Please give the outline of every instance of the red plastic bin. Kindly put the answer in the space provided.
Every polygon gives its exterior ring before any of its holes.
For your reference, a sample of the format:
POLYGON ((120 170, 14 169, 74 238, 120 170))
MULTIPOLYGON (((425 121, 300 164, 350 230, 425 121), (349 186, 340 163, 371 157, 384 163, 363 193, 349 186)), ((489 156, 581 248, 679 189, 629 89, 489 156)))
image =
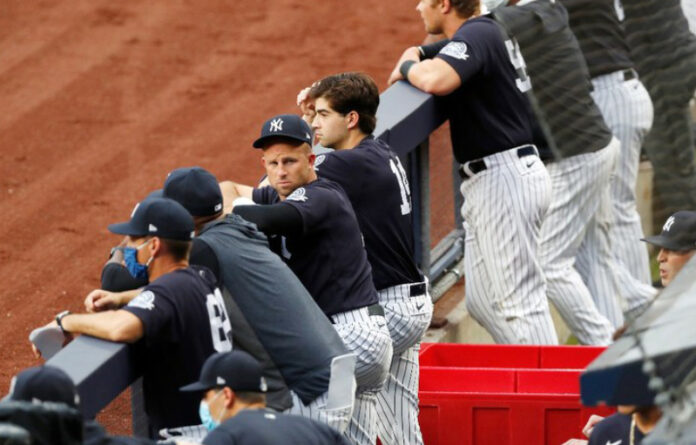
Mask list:
POLYGON ((608 415, 615 411, 610 407, 587 408, 580 405, 579 388, 579 376, 582 371, 604 348, 586 347, 426 344, 421 348, 420 389, 420 423, 425 445, 438 445, 541 444, 558 445, 573 437, 581 437, 581 430, 590 414, 608 415))

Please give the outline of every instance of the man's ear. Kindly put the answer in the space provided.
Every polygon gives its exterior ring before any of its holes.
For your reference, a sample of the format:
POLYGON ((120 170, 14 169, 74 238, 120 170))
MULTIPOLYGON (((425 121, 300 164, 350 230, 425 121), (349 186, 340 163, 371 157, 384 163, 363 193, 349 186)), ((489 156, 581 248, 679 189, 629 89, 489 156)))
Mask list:
POLYGON ((452 5, 450 0, 440 0, 439 5, 440 11, 444 14, 446 14, 450 12, 452 8, 452 5))
POLYGON ((348 124, 347 126, 349 130, 351 130, 357 127, 359 122, 359 115, 360 114, 355 111, 351 111, 347 114, 348 120, 348 124))
POLYGON ((236 396, 234 392, 231 388, 227 387, 224 387, 223 390, 224 403, 225 409, 230 409, 234 406, 236 398, 236 396))
POLYGON ((162 249, 163 244, 162 243, 159 237, 153 237, 151 241, 148 246, 148 247, 150 251, 151 257, 155 257, 162 249))
POLYGON ((310 152, 309 156, 308 154, 308 159, 310 167, 314 170, 314 166, 316 158, 316 154, 312 152, 310 152))

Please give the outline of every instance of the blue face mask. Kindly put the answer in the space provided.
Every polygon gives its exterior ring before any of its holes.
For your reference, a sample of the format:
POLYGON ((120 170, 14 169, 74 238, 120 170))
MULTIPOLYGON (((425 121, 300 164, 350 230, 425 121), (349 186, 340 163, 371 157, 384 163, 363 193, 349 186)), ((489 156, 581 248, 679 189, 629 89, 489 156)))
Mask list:
MULTIPOLYGON (((207 431, 211 431, 220 425, 220 421, 213 419, 209 406, 208 402, 201 400, 199 407, 199 416, 202 422, 202 424, 206 429, 207 431)), ((211 401, 211 402, 217 398, 222 392, 222 390, 220 390, 211 401)))
POLYGON ((150 242, 152 240, 149 240, 137 247, 124 247, 123 250, 125 266, 131 275, 133 277, 137 279, 147 279, 147 273, 148 267, 152 260, 152 257, 144 264, 139 263, 137 259, 137 252, 150 242))

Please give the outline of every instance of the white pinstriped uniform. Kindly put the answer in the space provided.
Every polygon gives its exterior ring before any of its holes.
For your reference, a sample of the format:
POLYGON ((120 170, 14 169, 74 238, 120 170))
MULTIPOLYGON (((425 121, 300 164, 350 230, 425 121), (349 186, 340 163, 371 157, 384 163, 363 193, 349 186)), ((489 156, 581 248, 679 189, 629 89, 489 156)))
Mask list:
POLYGON ((609 182, 621 143, 613 137, 609 145, 597 151, 573 156, 551 163, 547 166, 553 185, 553 200, 541 230, 540 258, 546 275, 548 296, 575 335, 583 344, 606 345, 610 343, 614 328, 609 320, 594 303, 593 295, 576 268, 575 263, 583 246, 583 252, 593 252, 594 257, 590 257, 591 263, 597 265, 593 288, 601 288, 607 297, 602 300, 611 303, 612 316, 621 316, 614 280, 611 276, 613 270, 608 235, 611 207, 609 199, 609 182))
POLYGON ((642 142, 652 126, 653 116, 652 102, 646 89, 637 78, 624 81, 624 72, 615 72, 592 79, 594 90, 592 95, 603 115, 605 121, 615 135, 621 142, 621 150, 615 173, 611 178, 611 195, 613 202, 613 225, 610 233, 615 259, 619 259, 635 278, 646 284, 651 284, 647 246, 639 240, 644 236, 639 215, 637 211, 635 190, 642 142))
POLYGON ((378 435, 383 445, 402 444, 412 444, 421 445, 423 441, 418 420, 419 351, 421 339, 430 324, 433 308, 432 300, 427 288, 427 283, 415 283, 389 287, 378 292, 380 305, 384 308, 389 331, 392 339, 394 352, 388 376, 384 388, 377 396, 378 435), (412 286, 422 286, 426 292, 411 296, 412 286))
POLYGON ((392 341, 387 326, 386 318, 380 315, 369 315, 368 309, 364 307, 359 309, 336 314, 330 317, 336 330, 345 343, 348 350, 356 355, 357 359, 355 370, 355 377, 358 384, 353 413, 345 434, 347 438, 357 445, 375 444, 377 436, 377 393, 381 391, 386 381, 393 353, 392 341))
POLYGON ((551 186, 548 172, 536 154, 519 158, 516 147, 483 158, 487 168, 462 182, 461 191, 465 201, 462 211, 466 233, 465 265, 466 287, 466 305, 469 312, 493 337, 497 343, 521 344, 558 344, 558 339, 550 314, 546 292, 546 286, 538 256, 541 226, 551 199, 551 186))
MULTIPOLYGON (((602 113, 607 125, 621 142, 621 148, 615 171, 611 176, 610 187, 613 214, 611 222, 610 235, 611 248, 618 275, 617 280, 620 294, 625 304, 624 311, 629 311, 644 304, 655 295, 651 284, 647 246, 639 240, 643 235, 640 217, 637 211, 635 190, 642 142, 652 126, 653 114, 652 102, 647 91, 641 82, 636 78, 624 81, 624 73, 621 71, 596 77, 592 81, 594 89, 592 96, 602 113)), ((581 271, 584 276, 590 276, 592 272, 586 274, 581 271)), ((584 269, 585 265, 581 263, 580 268, 584 269)), ((598 303, 602 312, 602 303, 598 303)))

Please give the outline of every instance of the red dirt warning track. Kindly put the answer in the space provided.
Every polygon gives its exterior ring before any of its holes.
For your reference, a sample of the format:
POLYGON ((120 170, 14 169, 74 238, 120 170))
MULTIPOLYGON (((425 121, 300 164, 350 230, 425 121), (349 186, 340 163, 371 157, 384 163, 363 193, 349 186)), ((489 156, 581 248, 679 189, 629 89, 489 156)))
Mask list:
MULTIPOLYGON (((266 2, 198 0, 110 1, 85 0, 55 1, 3 0, 0 4, 0 253, 0 335, 4 359, 0 368, 0 391, 6 393, 10 377, 23 368, 40 363, 31 356, 27 335, 62 309, 81 310, 83 297, 98 285, 100 269, 115 238, 106 231, 106 224, 127 218, 134 203, 151 190, 160 187, 169 169, 200 164, 220 177, 252 182, 260 176, 259 153, 250 148, 262 122, 273 114, 296 111, 294 103, 297 92, 313 80, 338 71, 361 70, 373 76, 383 90, 390 69, 406 45, 419 43, 424 32, 413 1, 383 2, 356 0, 351 2, 280 0, 266 2)), ((128 431, 127 400, 120 398, 103 418, 114 433, 128 431)))

